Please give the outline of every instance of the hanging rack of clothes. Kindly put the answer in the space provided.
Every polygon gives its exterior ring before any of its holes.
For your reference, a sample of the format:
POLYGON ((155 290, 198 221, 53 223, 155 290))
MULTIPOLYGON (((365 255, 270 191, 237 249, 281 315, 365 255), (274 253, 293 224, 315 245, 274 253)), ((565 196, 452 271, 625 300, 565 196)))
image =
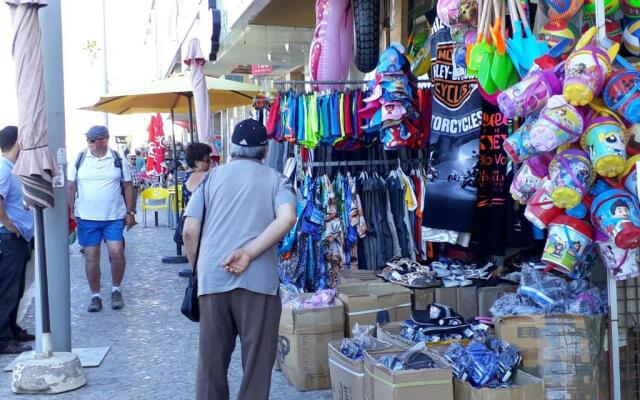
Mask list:
POLYGON ((312 292, 337 285, 337 275, 339 269, 381 269, 390 259, 403 257, 415 260, 426 259, 426 243, 422 243, 422 212, 424 208, 423 194, 426 184, 425 157, 411 159, 371 159, 323 161, 313 160, 299 164, 302 168, 295 186, 298 190, 298 219, 296 225, 283 241, 280 247, 280 277, 283 284, 291 284, 312 292), (335 167, 330 171, 325 167, 335 167))
POLYGON ((410 80, 384 76, 380 82, 376 80, 327 80, 323 81, 291 80, 273 81, 273 86, 279 90, 272 104, 266 124, 268 135, 279 143, 284 141, 300 145, 308 149, 313 149, 319 146, 330 146, 338 149, 352 151, 361 147, 381 143, 387 151, 402 148, 421 148, 426 146, 429 131, 430 107, 430 82, 426 80, 410 80))

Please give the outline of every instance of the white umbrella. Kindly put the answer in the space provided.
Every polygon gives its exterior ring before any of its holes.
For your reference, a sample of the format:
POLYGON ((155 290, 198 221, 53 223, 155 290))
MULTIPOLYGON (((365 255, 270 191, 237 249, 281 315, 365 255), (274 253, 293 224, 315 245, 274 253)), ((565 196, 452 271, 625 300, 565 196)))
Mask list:
MULTIPOLYGON (((210 105, 207 84, 204 72, 204 65, 206 61, 202 52, 198 38, 193 38, 190 42, 188 52, 186 57, 184 63, 189 66, 191 70, 190 74, 191 78, 193 98, 195 103, 196 121, 198 136, 198 141, 206 143, 210 133, 210 105)), ((214 149, 214 155, 218 154, 214 149)))

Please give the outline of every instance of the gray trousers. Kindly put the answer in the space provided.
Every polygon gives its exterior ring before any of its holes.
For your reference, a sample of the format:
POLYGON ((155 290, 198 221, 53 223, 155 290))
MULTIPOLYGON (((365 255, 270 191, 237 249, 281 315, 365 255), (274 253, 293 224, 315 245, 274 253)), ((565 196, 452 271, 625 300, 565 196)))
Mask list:
POLYGON ((272 370, 276 355, 279 323, 281 311, 281 301, 279 295, 274 296, 256 293, 243 289, 236 289, 229 292, 199 296, 200 312, 200 324, 196 400, 229 400, 229 389, 227 377, 230 360, 236 344, 236 337, 240 335, 243 372, 243 376, 237 400, 267 400, 269 396, 272 370))

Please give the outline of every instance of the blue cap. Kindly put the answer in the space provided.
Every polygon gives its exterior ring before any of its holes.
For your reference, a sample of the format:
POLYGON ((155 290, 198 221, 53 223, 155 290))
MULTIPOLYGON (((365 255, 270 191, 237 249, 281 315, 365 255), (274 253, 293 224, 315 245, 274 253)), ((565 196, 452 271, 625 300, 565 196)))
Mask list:
POLYGON ((109 138, 109 133, 107 128, 103 126, 93 126, 86 132, 86 136, 88 140, 99 138, 109 138))

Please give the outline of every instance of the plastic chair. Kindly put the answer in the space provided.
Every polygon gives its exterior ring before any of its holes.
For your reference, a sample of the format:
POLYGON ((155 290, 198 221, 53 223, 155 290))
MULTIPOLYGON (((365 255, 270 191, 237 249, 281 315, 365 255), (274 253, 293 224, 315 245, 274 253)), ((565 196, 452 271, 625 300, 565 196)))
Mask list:
POLYGON ((164 209, 167 211, 167 217, 170 210, 169 201, 169 190, 162 188, 153 187, 144 190, 141 195, 141 209, 143 212, 144 227, 147 228, 146 211, 149 210, 155 212, 155 226, 158 226, 158 211, 164 209))

